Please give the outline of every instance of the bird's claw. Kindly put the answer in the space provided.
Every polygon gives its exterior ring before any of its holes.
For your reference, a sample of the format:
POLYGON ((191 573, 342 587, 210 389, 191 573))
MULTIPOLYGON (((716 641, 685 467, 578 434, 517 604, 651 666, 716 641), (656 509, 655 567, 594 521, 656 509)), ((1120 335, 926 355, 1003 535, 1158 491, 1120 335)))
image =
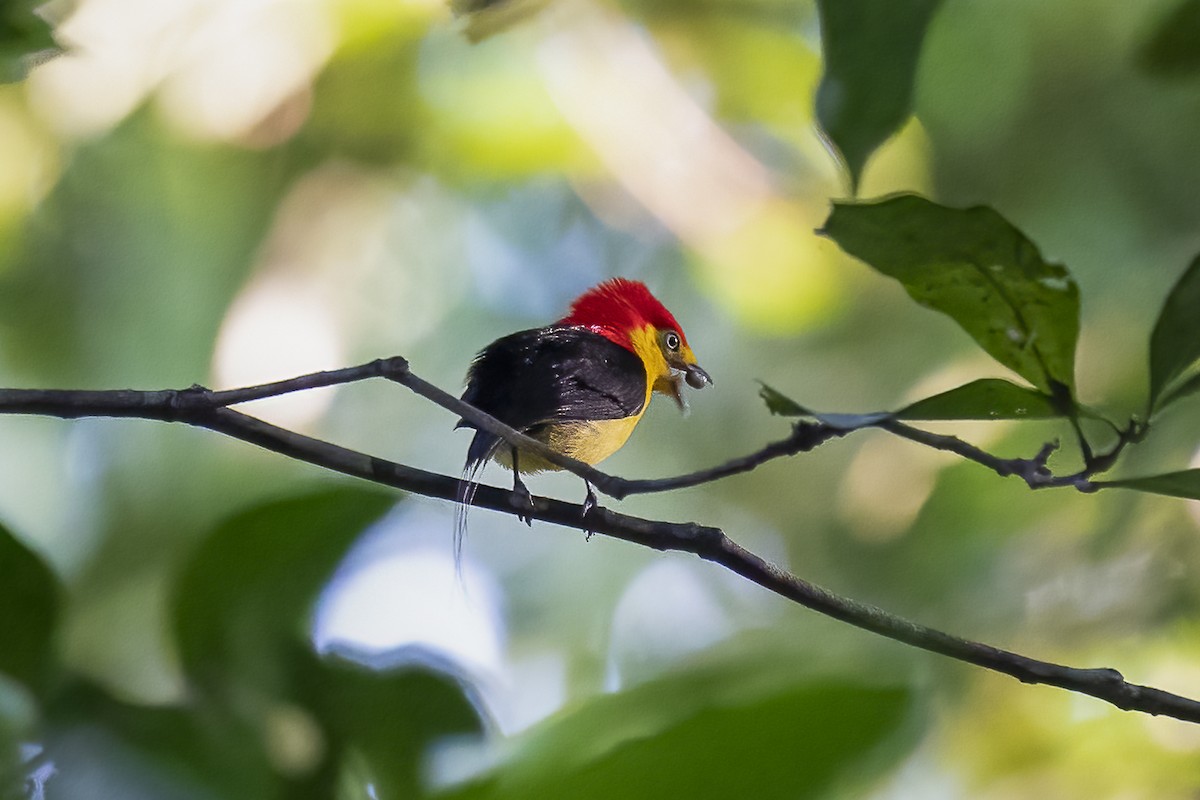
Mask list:
POLYGON ((586 495, 582 505, 582 516, 585 517, 594 509, 598 507, 598 499, 592 486, 588 482, 586 495))
POLYGON ((511 503, 518 511, 517 516, 520 521, 525 522, 528 526, 532 527, 532 517, 528 512, 534 509, 534 503, 532 495, 523 483, 515 482, 513 489, 511 503))
MULTIPOLYGON (((593 509, 599 509, 600 505, 600 501, 596 499, 595 489, 592 488, 592 482, 588 481, 583 481, 583 485, 588 487, 588 493, 586 498, 583 498, 583 512, 581 517, 586 517, 591 513, 593 509)), ((586 541, 592 541, 592 535, 595 531, 584 529, 583 533, 587 534, 586 541)))
MULTIPOLYGON (((585 480, 585 484, 587 488, 587 493, 582 505, 582 512, 581 517, 586 518, 594 509, 598 508, 598 500, 591 483, 585 480)), ((590 541, 594 531, 585 528, 585 541, 590 541)))

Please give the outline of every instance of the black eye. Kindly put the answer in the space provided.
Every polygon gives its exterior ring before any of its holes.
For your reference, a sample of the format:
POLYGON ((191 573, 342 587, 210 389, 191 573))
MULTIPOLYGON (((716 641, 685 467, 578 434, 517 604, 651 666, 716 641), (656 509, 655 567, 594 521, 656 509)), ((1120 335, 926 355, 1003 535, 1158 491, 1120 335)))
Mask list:
POLYGON ((664 343, 668 350, 673 351, 678 351, 681 343, 679 335, 672 331, 667 331, 664 337, 664 343))

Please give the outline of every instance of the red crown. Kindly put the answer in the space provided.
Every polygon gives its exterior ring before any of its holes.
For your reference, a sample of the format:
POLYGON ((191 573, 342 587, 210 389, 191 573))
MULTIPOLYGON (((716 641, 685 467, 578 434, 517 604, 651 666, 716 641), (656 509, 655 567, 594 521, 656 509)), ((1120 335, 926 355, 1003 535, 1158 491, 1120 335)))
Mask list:
POLYGON ((572 304, 569 313, 557 324, 586 327, 623 346, 629 346, 631 332, 650 324, 660 330, 672 330, 677 331, 685 345, 687 340, 675 318, 649 290, 642 282, 620 278, 615 278, 594 287, 578 297, 572 304))

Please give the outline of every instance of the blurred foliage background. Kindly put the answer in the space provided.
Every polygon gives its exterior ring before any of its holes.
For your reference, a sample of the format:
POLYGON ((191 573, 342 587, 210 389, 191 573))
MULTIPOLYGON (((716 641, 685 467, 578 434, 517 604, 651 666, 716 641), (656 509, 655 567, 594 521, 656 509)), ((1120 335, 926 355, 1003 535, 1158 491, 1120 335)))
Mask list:
MULTIPOLYGON (((746 452, 787 431, 757 400, 757 378, 818 409, 855 412, 895 406, 977 377, 1008 376, 956 328, 812 232, 850 185, 813 122, 822 46, 817 8, 796 0, 509 1, 456 16, 439 0, 65 0, 44 6, 64 55, 25 59, 51 42, 25 1, 0 14, 5 78, 26 77, 0 86, 0 386, 98 388, 234 387, 401 353, 420 375, 454 391, 476 349, 502 334, 555 320, 580 290, 615 274, 645 280, 677 315, 717 388, 695 396, 688 419, 660 401, 607 470, 632 478, 672 475, 746 452)), ((698 560, 473 511, 461 575, 454 571, 450 505, 363 486, 205 432, 145 421, 0 418, 0 796, 62 798, 480 797, 1193 798, 1200 784, 1200 727, 1137 715, 930 656, 814 616, 698 560)), ((1083 303, 1079 397, 1119 419, 1145 410, 1148 336, 1163 297, 1200 244, 1200 79, 1193 37, 1200 2, 1169 0, 947 0, 915 4, 929 20, 900 131, 862 161, 860 197, 915 190, 950 205, 991 204, 1076 276, 1083 303)), ((1120 668, 1130 680, 1200 695, 1200 518, 1193 503, 1126 492, 1040 492, 875 431, 716 485, 621 503, 628 514, 707 522, 816 583, 960 634, 1063 663, 1120 668)), ((382 382, 265 401, 245 409, 271 421, 391 459, 455 475, 469 439, 448 414, 382 382)), ((1128 472, 1185 468, 1196 456, 1196 399, 1178 403, 1129 459, 1128 472)), ((944 427, 1004 456, 1025 456, 1066 431, 1056 422, 989 422, 944 427)), ((577 499, 578 479, 543 475, 532 490, 577 499)), ((895 67, 868 49, 847 58, 879 74, 895 67)))

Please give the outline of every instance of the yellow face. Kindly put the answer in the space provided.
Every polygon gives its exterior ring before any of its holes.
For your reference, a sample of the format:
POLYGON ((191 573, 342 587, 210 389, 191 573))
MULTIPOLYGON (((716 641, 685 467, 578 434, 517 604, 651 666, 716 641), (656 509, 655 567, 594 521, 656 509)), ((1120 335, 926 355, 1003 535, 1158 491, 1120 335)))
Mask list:
POLYGON ((682 393, 682 383, 686 381, 692 388, 699 388, 712 383, 711 378, 698 364, 692 349, 685 343, 681 334, 674 330, 661 330, 649 324, 634 331, 631 338, 635 351, 646 365, 648 378, 646 400, 648 404, 652 390, 673 398, 682 411, 687 408, 682 393))

